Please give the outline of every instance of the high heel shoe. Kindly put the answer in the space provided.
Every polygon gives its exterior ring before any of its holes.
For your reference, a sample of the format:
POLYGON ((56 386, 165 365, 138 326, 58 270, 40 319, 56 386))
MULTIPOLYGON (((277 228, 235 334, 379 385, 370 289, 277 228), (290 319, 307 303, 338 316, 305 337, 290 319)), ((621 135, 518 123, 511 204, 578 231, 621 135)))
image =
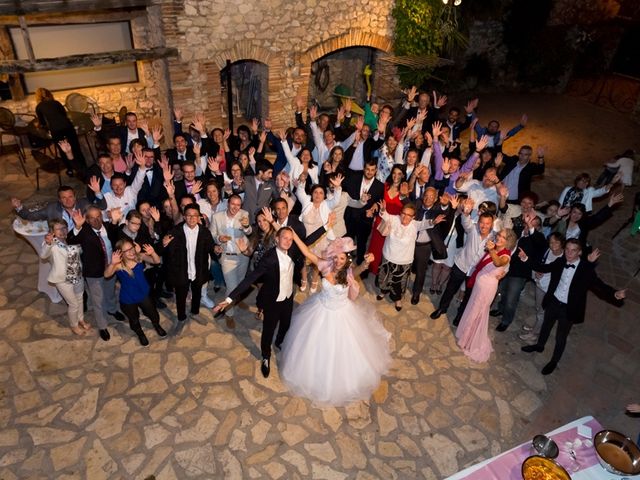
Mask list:
POLYGON ((307 288, 307 280, 301 280, 301 284, 299 289, 301 292, 305 292, 307 288))
POLYGON ((395 304, 394 306, 396 311, 399 312, 402 310, 402 305, 395 304))
POLYGON ((375 296, 377 301, 382 301, 384 298, 384 294, 379 294, 375 296))
POLYGON ((317 292, 318 288, 318 281, 313 281, 311 284, 310 293, 312 294, 317 292))

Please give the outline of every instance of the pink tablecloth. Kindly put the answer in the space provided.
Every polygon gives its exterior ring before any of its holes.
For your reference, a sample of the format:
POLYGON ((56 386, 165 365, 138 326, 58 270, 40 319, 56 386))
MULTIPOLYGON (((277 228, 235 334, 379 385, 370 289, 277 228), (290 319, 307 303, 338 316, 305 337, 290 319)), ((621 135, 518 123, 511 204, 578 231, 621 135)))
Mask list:
MULTIPOLYGON (((595 480, 604 479, 609 480, 620 478, 605 471, 599 464, 595 450, 592 446, 586 446, 584 441, 592 441, 593 435, 603 428, 592 416, 587 416, 559 428, 547 434, 557 443, 560 453, 556 461, 564 467, 572 477, 573 480, 595 480), (581 447, 573 448, 577 459, 577 465, 572 459, 565 444, 569 442, 573 443, 579 439, 582 443, 581 447), (583 424, 591 429, 591 434, 590 438, 580 435, 577 428, 583 424)), ((531 442, 527 442, 511 450, 481 463, 468 468, 452 476, 447 480, 493 480, 521 479, 521 465, 528 456, 532 455, 531 442)))

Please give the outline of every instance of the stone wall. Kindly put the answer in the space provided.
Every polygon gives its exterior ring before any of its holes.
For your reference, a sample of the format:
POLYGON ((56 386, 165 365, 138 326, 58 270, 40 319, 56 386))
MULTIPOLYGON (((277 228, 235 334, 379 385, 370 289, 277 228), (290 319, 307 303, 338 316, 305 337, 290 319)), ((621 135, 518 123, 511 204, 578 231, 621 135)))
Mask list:
POLYGON ((268 109, 275 126, 279 127, 291 124, 293 117, 292 99, 298 94, 308 97, 312 63, 325 55, 344 48, 359 46, 373 47, 383 52, 391 51, 393 24, 391 13, 392 3, 381 0, 356 0, 352 2, 338 2, 334 0, 307 0, 292 2, 281 0, 266 0, 259 2, 247 0, 161 0, 163 30, 166 46, 178 48, 180 58, 169 60, 168 67, 173 103, 184 110, 188 118, 198 111, 203 111, 211 125, 226 125, 221 104, 227 100, 221 98, 220 73, 228 61, 255 60, 268 66, 268 109))

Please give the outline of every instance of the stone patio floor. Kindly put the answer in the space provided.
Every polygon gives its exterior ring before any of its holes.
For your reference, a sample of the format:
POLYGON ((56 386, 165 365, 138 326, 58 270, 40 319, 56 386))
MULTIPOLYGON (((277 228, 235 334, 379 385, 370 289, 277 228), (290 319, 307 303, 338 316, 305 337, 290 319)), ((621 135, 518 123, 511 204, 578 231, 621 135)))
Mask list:
MULTIPOLYGON (((638 278, 630 278, 640 265, 636 241, 626 230, 611 242, 611 236, 629 217, 634 189, 628 190, 624 204, 609 223, 593 233, 592 242, 604 252, 598 271, 607 282, 629 289, 626 304, 621 310, 590 296, 586 323, 573 329, 563 361, 553 375, 544 378, 539 372, 550 354, 523 355, 517 335, 523 317, 533 314, 530 286, 525 292, 514 325, 502 335, 489 326, 495 350, 488 364, 474 365, 459 350, 446 316, 434 321, 428 318, 434 299, 425 293, 419 306, 410 307, 407 296, 403 312, 397 313, 391 304, 377 302, 386 327, 392 334, 393 367, 371 399, 342 408, 316 408, 311 402, 290 395, 280 381, 276 366, 267 380, 261 377, 258 364, 260 323, 254 319, 253 293, 240 308, 235 331, 226 330, 223 320, 213 320, 209 311, 202 310, 201 323, 191 319, 180 334, 161 339, 144 323, 151 345, 143 348, 126 325, 115 321, 110 327, 112 341, 102 342, 95 333, 82 339, 74 338, 66 324, 65 308, 36 291, 38 261, 32 247, 12 233, 8 199, 13 195, 33 201, 53 197, 57 183, 53 176, 45 174, 43 190, 35 193, 34 160, 29 160, 30 178, 24 179, 14 155, 4 155, 0 164, 0 185, 3 197, 0 226, 0 479, 154 478, 161 479, 208 478, 338 479, 409 478, 439 479, 583 415, 594 415, 604 425, 636 437, 640 422, 623 414, 626 403, 640 400, 640 345, 638 278)), ((575 170, 549 170, 535 190, 553 197, 575 176, 575 170)), ((174 302, 162 313, 161 322, 168 330, 176 321, 174 302)), ((366 296, 373 302, 371 279, 366 296)), ((303 301, 306 295, 298 293, 296 301, 303 301)), ((596 178, 600 169, 590 169, 596 178)))

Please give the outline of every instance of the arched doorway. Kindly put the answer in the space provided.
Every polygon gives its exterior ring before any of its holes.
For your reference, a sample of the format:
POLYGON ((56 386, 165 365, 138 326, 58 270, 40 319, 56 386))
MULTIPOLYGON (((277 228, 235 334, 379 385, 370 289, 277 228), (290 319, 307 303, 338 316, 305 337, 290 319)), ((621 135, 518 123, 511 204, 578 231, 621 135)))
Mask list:
POLYGON ((268 114, 268 65, 254 60, 239 60, 220 70, 221 95, 223 114, 228 117, 227 88, 227 81, 229 72, 231 77, 232 110, 231 114, 238 123, 248 123, 254 118, 265 118, 268 114))
MULTIPOLYGON (((366 65, 371 65, 374 72, 376 68, 376 59, 380 51, 371 47, 355 46, 337 50, 326 55, 313 62, 311 68, 311 77, 309 83, 309 102, 317 102, 321 110, 332 110, 338 107, 339 99, 336 93, 346 94, 353 97, 355 102, 359 105, 365 104, 367 93, 367 85, 365 79, 364 70, 366 65)), ((370 78, 375 92, 375 73, 370 78)))

